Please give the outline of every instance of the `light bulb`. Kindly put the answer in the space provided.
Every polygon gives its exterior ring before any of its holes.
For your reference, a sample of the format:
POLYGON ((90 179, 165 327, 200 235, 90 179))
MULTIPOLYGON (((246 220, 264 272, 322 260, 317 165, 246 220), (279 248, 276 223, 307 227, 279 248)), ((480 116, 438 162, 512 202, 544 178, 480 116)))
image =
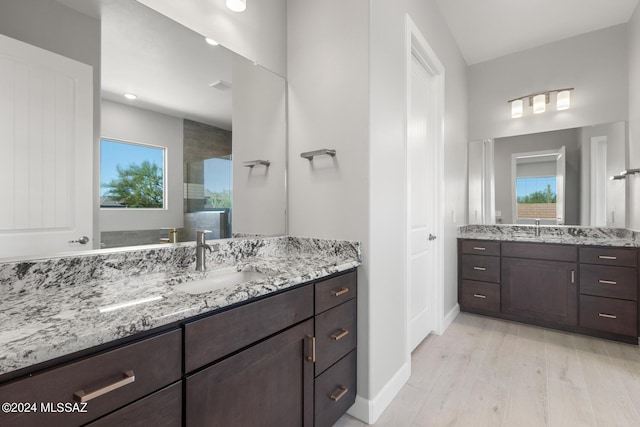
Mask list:
POLYGON ((246 0, 226 0, 226 6, 231 10, 235 12, 243 12, 246 8, 246 0))
POLYGON ((522 99, 518 99, 511 102, 511 117, 514 118, 518 118, 523 116, 523 101, 522 99))
POLYGON ((533 97, 533 110, 534 114, 537 114, 544 113, 546 109, 546 94, 540 94, 533 97))
POLYGON ((558 92, 557 95, 557 110, 565 110, 570 108, 570 91, 568 90, 563 90, 565 91, 558 92))

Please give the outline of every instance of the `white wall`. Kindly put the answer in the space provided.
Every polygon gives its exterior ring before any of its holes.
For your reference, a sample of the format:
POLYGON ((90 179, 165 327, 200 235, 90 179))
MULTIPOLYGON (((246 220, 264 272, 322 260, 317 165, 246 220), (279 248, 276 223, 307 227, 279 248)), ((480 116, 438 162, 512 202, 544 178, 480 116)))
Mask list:
MULTIPOLYGON (((109 231, 141 230, 160 229, 166 227, 183 228, 183 119, 154 112, 107 100, 102 100, 101 133, 102 137, 157 146, 166 147, 166 159, 167 167, 165 179, 167 184, 167 192, 166 209, 150 211, 146 209, 100 209, 99 218, 100 232, 109 231)), ((99 162, 95 164, 95 169, 99 171, 99 162)), ((122 159, 123 165, 127 165, 127 159, 122 159)))
MULTIPOLYGON (((629 128, 628 132, 629 142, 629 150, 627 164, 628 168, 640 168, 640 6, 637 6, 635 11, 628 25, 629 61, 629 78, 628 82, 629 96, 629 128)), ((640 174, 636 174, 626 179, 627 183, 628 207, 628 221, 629 227, 636 230, 640 230, 640 174)))
POLYGON ((286 193, 285 189, 286 161, 286 81, 281 77, 255 65, 244 58, 233 55, 233 130, 232 137, 233 181, 233 233, 264 234, 269 235, 284 234, 286 230, 286 193), (244 162, 252 160, 267 160, 271 162, 269 167, 258 165, 252 168, 244 167, 244 162))
POLYGON ((628 106, 627 26, 623 24, 578 36, 470 66, 468 70, 469 100, 469 119, 468 128, 470 140, 508 136, 585 126, 628 119, 628 106), (538 115, 530 114, 518 119, 511 119, 508 100, 530 93, 573 86, 571 109, 557 112, 552 104, 545 114, 538 115))
POLYGON ((434 1, 409 0, 405 1, 361 0, 346 2, 335 0, 297 0, 289 3, 288 16, 289 139, 289 162, 290 234, 356 240, 362 242, 363 264, 359 269, 358 342, 358 398, 353 414, 372 423, 406 379, 409 358, 406 341, 405 216, 404 196, 405 176, 405 13, 409 13, 445 67, 445 192, 449 195, 445 202, 445 243, 445 314, 457 304, 456 231, 455 215, 459 223, 464 223, 466 214, 466 97, 465 64, 434 1), (310 162, 299 157, 300 152, 331 147, 337 150, 336 158, 323 157, 310 162))
POLYGON ((286 8, 286 0, 247 0, 247 10, 241 13, 233 12, 226 8, 224 0, 213 1, 191 0, 137 0, 141 3, 161 13, 203 35, 212 38, 233 51, 281 75, 286 75, 286 31, 287 25, 286 8))

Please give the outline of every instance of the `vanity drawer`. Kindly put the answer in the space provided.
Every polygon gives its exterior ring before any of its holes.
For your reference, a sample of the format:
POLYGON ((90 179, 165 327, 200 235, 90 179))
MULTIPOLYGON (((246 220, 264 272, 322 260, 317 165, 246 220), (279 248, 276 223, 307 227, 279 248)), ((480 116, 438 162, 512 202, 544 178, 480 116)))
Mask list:
POLYGON ((473 254, 495 256, 500 256, 500 242, 494 241, 470 240, 462 240, 461 247, 462 253, 467 254, 473 254))
POLYGON ((464 254, 466 255, 462 255, 462 278, 465 279, 478 281, 500 283, 500 257, 473 255, 464 254))
POLYGON ((144 427, 152 425, 155 427, 180 427, 182 424, 182 381, 127 406, 100 419, 87 425, 91 427, 109 427, 116 426, 139 427, 144 427))
POLYGON ((354 271, 315 283, 315 313, 320 313, 356 297, 357 285, 357 273, 354 271))
POLYGON ((27 413, 0 413, 0 425, 16 426, 71 425, 83 424, 124 406, 167 385, 180 379, 182 364, 182 334, 180 330, 177 330, 131 344, 19 380, 0 387, 0 402, 34 402, 38 404, 50 402, 79 403, 81 395, 87 400, 86 412, 58 413, 45 412, 27 413))
POLYGON ((229 354, 297 323, 313 316, 313 286, 305 286, 292 290, 235 308, 184 325, 185 337, 185 372, 189 372, 215 361, 229 354))
POLYGON ((637 269, 625 267, 615 267, 585 264, 580 264, 580 293, 590 295, 631 300, 637 301, 637 269))
POLYGON ((584 295, 580 295, 580 326, 592 329, 629 336, 637 336, 637 302, 584 295))
POLYGON ((463 280, 461 289, 460 302, 463 307, 490 312, 499 313, 500 311, 500 285, 496 283, 479 282, 467 280, 463 280))
POLYGON ((357 339, 356 330, 356 300, 352 299, 315 317, 316 344, 316 356, 315 373, 318 375, 350 351, 356 348, 357 339))
POLYGON ((328 427, 333 426, 338 419, 355 403, 356 389, 356 351, 354 350, 326 371, 315 380, 315 412, 314 416, 315 422, 315 427, 328 427))
POLYGON ((543 243, 515 242, 502 242, 502 252, 504 257, 544 260, 567 262, 576 262, 578 258, 577 246, 543 243))
POLYGON ((580 262, 582 263, 608 265, 614 266, 637 267, 637 252, 635 249, 615 248, 601 248, 589 247, 587 248, 580 248, 580 262))

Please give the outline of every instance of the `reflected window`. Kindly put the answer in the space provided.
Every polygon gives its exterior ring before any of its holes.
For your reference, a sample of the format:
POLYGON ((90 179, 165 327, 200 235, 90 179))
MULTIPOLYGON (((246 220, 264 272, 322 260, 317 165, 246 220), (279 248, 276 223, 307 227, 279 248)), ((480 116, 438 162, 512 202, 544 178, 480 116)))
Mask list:
POLYGON ((557 176, 544 176, 540 177, 516 178, 517 218, 526 218, 555 219, 557 215, 557 176))
POLYGON ((205 201, 204 206, 204 210, 221 209, 231 209, 232 205, 232 164, 231 155, 223 157, 212 158, 204 160, 204 182, 205 192, 204 197, 205 201))
POLYGON ((112 209, 119 208, 165 208, 165 149, 153 146, 107 139, 101 139, 100 166, 100 207, 112 209))

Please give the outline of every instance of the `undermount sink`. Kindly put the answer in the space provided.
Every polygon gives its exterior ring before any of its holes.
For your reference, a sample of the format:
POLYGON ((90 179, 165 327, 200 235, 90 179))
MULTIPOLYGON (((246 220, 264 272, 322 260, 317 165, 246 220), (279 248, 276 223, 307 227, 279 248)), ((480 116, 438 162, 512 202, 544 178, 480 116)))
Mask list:
POLYGON ((175 289, 191 294, 199 294, 209 292, 231 286, 266 278, 273 274, 269 274, 255 271, 237 271, 235 267, 214 270, 207 272, 207 278, 185 282, 175 285, 175 289))

